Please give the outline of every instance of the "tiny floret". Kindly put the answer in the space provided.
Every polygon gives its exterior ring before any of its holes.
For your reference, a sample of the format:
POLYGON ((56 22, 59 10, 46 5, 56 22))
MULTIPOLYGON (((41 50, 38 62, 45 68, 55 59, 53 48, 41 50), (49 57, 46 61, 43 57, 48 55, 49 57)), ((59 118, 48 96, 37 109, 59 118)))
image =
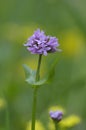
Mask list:
POLYGON ((42 54, 46 56, 48 52, 49 53, 52 53, 58 51, 60 51, 60 49, 56 48, 59 46, 58 39, 56 37, 48 36, 45 35, 44 31, 42 31, 39 29, 37 29, 31 37, 27 40, 26 44, 23 45, 26 46, 28 51, 29 51, 33 54, 42 54))
POLYGON ((50 111, 50 113, 49 113, 51 118, 55 121, 59 122, 60 121, 62 120, 63 114, 61 111, 50 111))

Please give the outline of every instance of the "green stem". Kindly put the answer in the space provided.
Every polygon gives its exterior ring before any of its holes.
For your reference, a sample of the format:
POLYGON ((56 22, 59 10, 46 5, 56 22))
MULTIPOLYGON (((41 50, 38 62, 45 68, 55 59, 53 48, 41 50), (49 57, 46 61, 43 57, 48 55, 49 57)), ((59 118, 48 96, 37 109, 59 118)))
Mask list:
POLYGON ((35 130, 35 122, 36 110, 37 97, 37 88, 34 88, 33 96, 33 100, 32 113, 32 130, 35 130))
POLYGON ((55 126, 55 130, 58 130, 58 124, 55 120, 54 122, 55 126))
MULTIPOLYGON (((35 123, 36 111, 37 97, 37 91, 38 89, 36 85, 33 89, 34 89, 33 92, 34 90, 33 95, 33 99, 32 112, 32 123, 31 130, 35 130, 35 123)), ((42 55, 39 55, 38 65, 37 68, 36 77, 36 81, 39 81, 40 77, 40 69, 41 63, 42 55)))
POLYGON ((39 57, 37 69, 36 76, 36 81, 39 81, 40 77, 40 69, 42 56, 40 53, 39 57))

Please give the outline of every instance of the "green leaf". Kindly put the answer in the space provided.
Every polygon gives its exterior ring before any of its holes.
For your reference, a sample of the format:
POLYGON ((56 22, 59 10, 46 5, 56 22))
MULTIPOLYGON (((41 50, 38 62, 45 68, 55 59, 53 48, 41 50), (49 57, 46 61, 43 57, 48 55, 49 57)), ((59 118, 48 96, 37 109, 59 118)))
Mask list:
POLYGON ((36 71, 31 69, 30 67, 24 64, 23 66, 25 73, 26 78, 26 82, 27 82, 32 85, 35 83, 36 73, 36 71))
POLYGON ((36 84, 33 85, 39 85, 37 86, 45 84, 47 80, 48 79, 43 79, 41 80, 40 80, 34 83, 36 84))
POLYGON ((42 85, 48 80, 46 79, 45 79, 37 81, 35 80, 36 78, 36 71, 31 69, 30 67, 24 64, 23 67, 25 72, 26 80, 25 81, 30 84, 33 85, 37 86, 42 85))
POLYGON ((23 67, 25 72, 26 78, 26 82, 32 85, 35 85, 36 87, 44 84, 52 82, 55 75, 55 68, 57 64, 58 59, 56 59, 53 63, 46 77, 47 78, 41 79, 38 81, 36 81, 36 71, 31 69, 30 67, 24 64, 23 67))

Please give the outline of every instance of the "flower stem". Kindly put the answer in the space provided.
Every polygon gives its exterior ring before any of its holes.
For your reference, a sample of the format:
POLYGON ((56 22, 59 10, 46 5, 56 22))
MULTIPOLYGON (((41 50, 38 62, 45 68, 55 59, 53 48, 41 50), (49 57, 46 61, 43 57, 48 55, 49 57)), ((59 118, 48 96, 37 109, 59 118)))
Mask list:
POLYGON ((35 121, 36 109, 37 97, 37 88, 34 88, 33 96, 33 100, 32 113, 32 130, 35 130, 35 121))
POLYGON ((54 122, 55 126, 55 130, 58 130, 58 124, 55 120, 54 122))
POLYGON ((37 69, 36 76, 36 81, 39 81, 40 77, 40 68, 41 64, 42 54, 40 54, 39 57, 37 69))
MULTIPOLYGON (((32 125, 31 128, 32 126, 31 130, 35 130, 35 123, 36 111, 37 97, 37 93, 38 87, 36 86, 32 89, 34 89, 33 92, 34 90, 33 95, 33 99, 32 112, 32 125)), ((36 81, 39 81, 40 77, 40 69, 41 63, 42 55, 39 55, 38 65, 37 68, 36 77, 36 81)))

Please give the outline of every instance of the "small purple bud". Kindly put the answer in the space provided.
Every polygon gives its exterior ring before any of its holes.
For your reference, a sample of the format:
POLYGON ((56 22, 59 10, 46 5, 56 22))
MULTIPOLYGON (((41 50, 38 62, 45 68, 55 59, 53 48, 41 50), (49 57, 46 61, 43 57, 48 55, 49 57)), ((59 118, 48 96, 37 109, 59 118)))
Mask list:
POLYGON ((51 119, 58 122, 62 120, 63 114, 61 111, 50 111, 50 113, 49 113, 51 118, 53 118, 51 119))

